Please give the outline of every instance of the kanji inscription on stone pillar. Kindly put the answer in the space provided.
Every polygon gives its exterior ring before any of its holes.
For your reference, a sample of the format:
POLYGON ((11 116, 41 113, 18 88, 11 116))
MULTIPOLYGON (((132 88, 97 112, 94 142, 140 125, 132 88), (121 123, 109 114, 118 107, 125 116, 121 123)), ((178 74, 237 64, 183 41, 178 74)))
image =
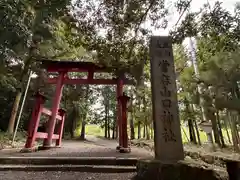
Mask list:
POLYGON ((165 36, 152 36, 150 42, 151 76, 152 97, 153 109, 154 134, 155 156, 156 159, 167 163, 174 163, 180 160, 184 159, 183 147, 181 133, 179 114, 177 96, 176 77, 174 65, 173 53, 172 46, 171 37, 165 36))

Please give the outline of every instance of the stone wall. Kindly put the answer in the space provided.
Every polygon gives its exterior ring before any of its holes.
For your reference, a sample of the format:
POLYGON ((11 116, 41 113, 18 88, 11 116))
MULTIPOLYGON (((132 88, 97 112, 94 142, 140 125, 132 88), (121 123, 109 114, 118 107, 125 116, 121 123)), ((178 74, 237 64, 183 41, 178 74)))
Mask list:
POLYGON ((228 180, 228 175, 225 171, 220 169, 218 170, 214 169, 210 166, 207 167, 202 165, 203 164, 193 161, 189 160, 180 161, 179 163, 175 164, 164 164, 158 161, 154 160, 140 160, 137 164, 137 176, 134 178, 137 180, 228 180))

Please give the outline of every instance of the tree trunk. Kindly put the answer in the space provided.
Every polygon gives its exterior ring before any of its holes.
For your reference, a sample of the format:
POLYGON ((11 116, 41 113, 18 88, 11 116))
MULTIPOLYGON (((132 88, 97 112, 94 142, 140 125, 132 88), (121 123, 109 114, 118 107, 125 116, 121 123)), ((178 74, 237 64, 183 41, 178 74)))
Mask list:
POLYGON ((69 114, 67 118, 68 118, 67 121, 68 122, 67 125, 68 128, 66 128, 66 125, 64 129, 67 129, 70 134, 71 138, 74 138, 75 134, 76 124, 76 118, 77 114, 75 106, 73 104, 73 108, 72 110, 69 114))
POLYGON ((115 120, 116 123, 115 124, 115 129, 116 133, 115 138, 117 139, 119 136, 119 129, 118 125, 119 127, 118 122, 118 117, 116 115, 115 120))
POLYGON ((151 123, 151 128, 150 126, 151 134, 151 139, 155 138, 154 137, 154 134, 153 123, 151 123))
POLYGON ((117 121, 116 112, 116 108, 114 108, 113 113, 113 128, 112 132, 113 130, 112 135, 112 139, 115 139, 117 136, 117 121))
POLYGON ((236 152, 239 152, 238 140, 237 137, 236 132, 237 134, 235 126, 236 125, 235 122, 235 114, 234 116, 231 112, 231 116, 229 113, 229 122, 232 135, 232 138, 234 149, 236 152))
POLYGON ((188 120, 189 134, 190 138, 190 142, 195 143, 193 144, 197 144, 196 135, 195 134, 194 127, 192 119, 189 118, 188 120))
POLYGON ((107 107, 107 100, 105 97, 104 101, 105 105, 104 103, 105 109, 105 116, 104 120, 105 120, 104 126, 105 134, 104 132, 104 137, 107 138, 108 136, 108 117, 107 110, 108 112, 107 107))
POLYGON ((14 130, 15 122, 18 110, 18 109, 20 102, 22 94, 22 93, 21 91, 17 91, 17 96, 16 94, 15 102, 14 102, 12 110, 11 115, 8 126, 8 133, 11 134, 15 131, 14 130))
POLYGON ((146 139, 149 140, 150 139, 150 135, 148 125, 146 125, 146 139))
POLYGON ((180 127, 181 125, 181 130, 184 134, 187 140, 187 142, 191 142, 190 141, 184 128, 182 128, 181 124, 180 127))
POLYGON ((222 146, 221 143, 219 135, 218 127, 216 119, 216 117, 214 114, 214 119, 212 119, 213 135, 214 133, 215 143, 216 143, 220 146, 222 146))
POLYGON ((135 115, 134 117, 135 113, 134 115, 135 112, 133 106, 133 94, 131 94, 131 100, 130 103, 131 111, 130 115, 131 113, 130 124, 130 139, 135 139, 135 132, 134 123, 134 119, 135 115))
POLYGON ((211 120, 213 132, 214 136, 215 142, 216 143, 221 147, 222 146, 221 143, 219 135, 217 122, 215 114, 213 110, 211 109, 214 107, 209 107, 211 108, 208 108, 207 114, 207 118, 211 120))
POLYGON ((108 139, 112 138, 111 137, 110 133, 111 133, 109 122, 108 120, 108 139))
POLYGON ((219 113, 217 110, 216 115, 216 119, 218 126, 219 134, 221 142, 222 148, 226 147, 226 146, 223 135, 222 130, 221 122, 220 121, 219 113))
POLYGON ((142 123, 138 122, 138 139, 141 139, 141 124, 142 123))
POLYGON ((107 103, 108 101, 107 108, 107 122, 108 132, 108 136, 109 140, 111 137, 110 133, 111 129, 110 126, 111 128, 110 123, 111 123, 110 120, 110 114, 109 116, 110 112, 109 114, 110 108, 110 102, 108 99, 107 103))
POLYGON ((81 133, 80 138, 81 140, 85 140, 85 120, 83 118, 82 122, 81 133))
MULTIPOLYGON (((196 132, 197 137, 198 141, 198 144, 201 145, 202 143, 201 142, 199 130, 197 123, 195 118, 194 117, 193 121, 196 132)), ((193 104, 190 104, 190 107, 193 113, 194 111, 195 113, 194 106, 193 104)))
POLYGON ((115 132, 116 126, 115 117, 114 119, 112 131, 112 139, 115 139, 115 132))
POLYGON ((239 115, 240 114, 236 115, 235 122, 235 126, 236 134, 238 142, 238 144, 240 144, 240 140, 239 133, 238 129, 237 122, 239 122, 239 115))
POLYGON ((131 140, 135 139, 135 132, 133 120, 133 116, 130 121, 131 137, 131 140))
POLYGON ((108 137, 110 140, 111 135, 110 134, 110 119, 108 114, 107 128, 108 128, 108 137))
POLYGON ((71 120, 70 129, 70 133, 72 140, 74 138, 75 126, 75 121, 74 117, 72 118, 71 118, 70 122, 71 120))
MULTIPOLYGON (((195 134, 194 127, 193 123, 190 109, 189 105, 189 101, 186 99, 185 98, 185 102, 186 110, 187 113, 190 117, 188 119, 189 135, 190 137, 190 142, 195 143, 193 144, 197 144, 196 136, 195 134)), ((183 131, 185 131, 184 128, 183 131)), ((188 139, 187 135, 186 136, 188 139)))
POLYGON ((131 133, 130 131, 131 134, 131 138, 132 140, 135 139, 135 135, 134 122, 134 116, 133 107, 132 109, 130 121, 130 129, 131 133))
POLYGON ((86 121, 88 113, 88 109, 89 105, 87 101, 88 101, 89 97, 89 85, 87 85, 86 92, 86 97, 85 98, 86 104, 84 108, 85 108, 85 111, 83 115, 82 124, 81 132, 80 139, 85 140, 85 129, 86 121))
POLYGON ((8 133, 11 134, 14 132, 14 129, 16 117, 18 110, 18 106, 19 108, 20 101, 22 94, 23 81, 26 74, 28 74, 29 69, 32 59, 32 57, 36 49, 37 46, 38 45, 33 42, 32 42, 31 46, 30 46, 27 58, 24 61, 24 67, 22 72, 21 72, 19 80, 20 80, 19 86, 20 88, 18 89, 14 104, 12 109, 11 116, 9 120, 8 129, 8 133))
POLYGON ((105 130, 104 137, 107 138, 108 132, 107 133, 108 129, 108 127, 107 123, 108 125, 107 120, 107 115, 105 115, 105 119, 104 130, 105 130))
POLYGON ((198 126, 196 120, 192 120, 194 121, 194 124, 196 131, 198 142, 198 143, 201 147, 202 142, 201 144, 201 140, 198 126))
POLYGON ((84 118, 82 121, 81 131, 80 138, 81 140, 85 140, 85 123, 86 125, 84 118))
POLYGON ((146 126, 144 124, 143 129, 143 138, 146 138, 146 126))
POLYGON ((146 126, 147 122, 147 118, 146 113, 147 115, 146 108, 146 98, 144 93, 143 97, 142 102, 143 100, 143 108, 144 118, 144 122, 143 129, 144 127, 143 132, 143 138, 145 138, 146 140, 147 128, 147 124, 146 126))
POLYGON ((230 144, 232 144, 230 136, 228 129, 228 127, 231 128, 229 127, 227 122, 229 122, 228 119, 229 119, 228 112, 229 111, 227 111, 224 121, 223 121, 225 129, 226 129, 228 140, 230 144))

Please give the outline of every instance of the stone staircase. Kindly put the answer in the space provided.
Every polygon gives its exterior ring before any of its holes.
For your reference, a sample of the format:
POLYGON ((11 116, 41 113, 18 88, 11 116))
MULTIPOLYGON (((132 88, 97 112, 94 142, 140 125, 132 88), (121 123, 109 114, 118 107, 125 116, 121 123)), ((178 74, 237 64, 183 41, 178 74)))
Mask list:
POLYGON ((0 157, 0 171, 76 171, 81 172, 116 173, 123 173, 136 172, 136 164, 138 160, 137 158, 126 158, 104 157, 0 157))

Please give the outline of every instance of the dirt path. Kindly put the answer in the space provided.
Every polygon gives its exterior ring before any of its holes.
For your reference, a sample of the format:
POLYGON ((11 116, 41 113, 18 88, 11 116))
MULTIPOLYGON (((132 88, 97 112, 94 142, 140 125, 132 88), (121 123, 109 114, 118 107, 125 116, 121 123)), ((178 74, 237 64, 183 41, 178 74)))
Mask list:
POLYGON ((115 140, 108 140, 101 138, 94 137, 89 135, 88 137, 87 135, 87 141, 63 141, 63 144, 61 148, 54 148, 49 150, 41 151, 30 153, 19 153, 19 149, 7 150, 1 150, 0 152, 0 156, 42 156, 49 157, 47 156, 76 157, 131 157, 144 158, 148 158, 153 156, 153 153, 146 150, 146 149, 135 147, 131 147, 132 150, 131 153, 120 153, 116 151, 117 141, 115 140))

